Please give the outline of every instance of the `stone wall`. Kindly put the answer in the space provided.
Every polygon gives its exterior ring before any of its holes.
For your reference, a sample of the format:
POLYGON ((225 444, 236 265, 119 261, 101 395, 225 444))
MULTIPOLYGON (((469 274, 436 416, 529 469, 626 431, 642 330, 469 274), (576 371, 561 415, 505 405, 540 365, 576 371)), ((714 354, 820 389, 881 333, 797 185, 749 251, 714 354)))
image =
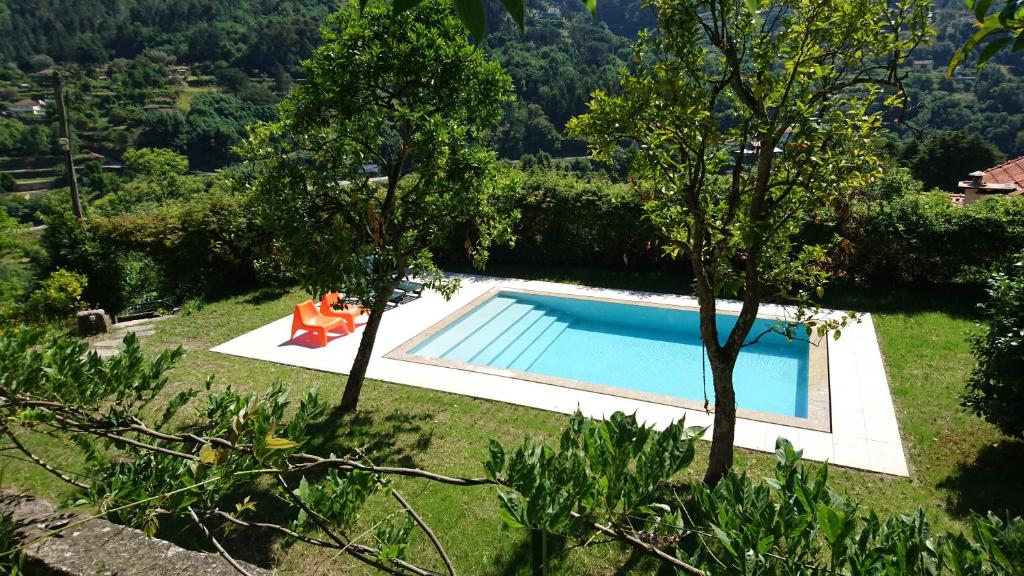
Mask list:
MULTIPOLYGON (((40 540, 26 549, 26 572, 30 576, 238 576, 238 572, 218 555, 187 550, 165 541, 148 537, 140 531, 103 520, 90 520, 40 540)), ((17 533, 21 542, 29 542, 47 533, 81 520, 79 516, 57 512, 49 502, 14 492, 0 491, 0 512, 18 527, 17 533)), ((240 562, 244 569, 252 576, 271 576, 273 572, 240 562)))

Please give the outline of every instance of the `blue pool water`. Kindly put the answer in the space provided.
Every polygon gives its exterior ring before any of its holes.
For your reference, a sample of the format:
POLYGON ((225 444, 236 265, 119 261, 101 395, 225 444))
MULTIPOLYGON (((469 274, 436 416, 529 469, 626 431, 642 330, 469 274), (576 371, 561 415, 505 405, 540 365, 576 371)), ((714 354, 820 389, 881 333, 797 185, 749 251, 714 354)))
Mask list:
MULTIPOLYGON (((526 293, 501 291, 415 347, 410 354, 576 380, 633 391, 658 394, 703 402, 702 358, 707 367, 698 331, 699 315, 694 311, 526 293)), ((775 333, 746 348, 740 355, 733 377, 739 408, 803 418, 807 417, 808 342, 790 341, 775 333)), ((720 333, 727 334, 736 317, 721 314, 718 319, 720 333)), ((759 318, 751 332, 751 337, 774 325, 774 320, 759 318)), ((711 403, 715 402, 710 370, 707 368, 707 392, 711 403)))

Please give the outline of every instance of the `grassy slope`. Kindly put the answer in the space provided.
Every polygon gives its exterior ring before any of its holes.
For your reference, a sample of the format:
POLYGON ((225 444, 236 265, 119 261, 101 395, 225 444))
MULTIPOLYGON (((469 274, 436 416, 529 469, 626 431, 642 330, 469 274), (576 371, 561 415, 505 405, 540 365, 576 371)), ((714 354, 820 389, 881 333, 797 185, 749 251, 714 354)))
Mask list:
POLYGON ((183 112, 188 112, 190 109, 192 100, 201 93, 208 92, 217 91, 217 88, 211 87, 185 87, 177 94, 176 107, 183 112))
MULTIPOLYGON (((833 467, 831 485, 872 507, 890 513, 910 512, 923 506, 937 526, 954 529, 970 510, 1005 509, 1018 514, 1024 511, 1024 499, 1012 484, 1024 466, 1022 445, 1007 441, 983 421, 959 411, 956 396, 972 363, 964 336, 973 327, 964 298, 904 293, 839 295, 832 304, 874 313, 912 471, 910 480, 833 467)), ((566 419, 561 415, 382 382, 369 382, 364 389, 359 413, 354 416, 331 416, 322 424, 313 450, 343 452, 358 447, 382 463, 401 463, 459 475, 480 475, 489 437, 513 444, 525 434, 553 438, 566 419)), ((330 402, 337 402, 344 384, 344 377, 209 353, 207 348, 287 314, 300 293, 265 291, 222 299, 193 315, 164 321, 145 345, 152 350, 180 344, 191 350, 176 370, 169 393, 183 386, 200 386, 206 374, 217 374, 217 385, 259 389, 278 378, 297 392, 318 385, 330 402)), ((530 554, 521 533, 505 529, 497 519, 497 502, 489 488, 462 489, 402 481, 399 487, 442 537, 457 566, 465 573, 523 573, 530 554)), ((354 573, 370 572, 334 555, 298 548, 287 551, 254 545, 246 536, 243 556, 259 562, 270 559, 252 551, 267 548, 279 559, 284 573, 319 574, 347 567, 354 573)), ((686 283, 673 276, 595 273, 564 270, 533 275, 543 278, 640 289, 683 290, 686 283)), ((617 547, 599 545, 584 552, 572 551, 562 568, 565 573, 610 573, 630 559, 617 547)), ((8 460, 0 471, 0 481, 53 498, 69 494, 45 473, 8 460)), ((768 474, 773 464, 771 455, 740 450, 737 463, 757 476, 768 474)), ((395 510, 393 502, 381 498, 366 515, 368 524, 395 510)), ((707 444, 701 442, 698 459, 686 476, 698 478, 706 460, 707 444)), ((426 543, 416 536, 412 557, 431 557, 426 543)), ((650 573, 651 565, 630 565, 637 573, 650 573)), ((58 453, 57 446, 43 446, 46 453, 58 453)))

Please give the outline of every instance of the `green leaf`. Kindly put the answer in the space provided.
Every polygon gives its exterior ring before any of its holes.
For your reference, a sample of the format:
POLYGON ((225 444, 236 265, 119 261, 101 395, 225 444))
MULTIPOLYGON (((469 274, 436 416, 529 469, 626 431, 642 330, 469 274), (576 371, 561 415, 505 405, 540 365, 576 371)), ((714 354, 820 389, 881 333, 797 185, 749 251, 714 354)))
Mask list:
POLYGON ((597 0, 582 0, 584 6, 591 15, 591 16, 596 17, 596 12, 597 0))
POLYGON ((842 521, 838 514, 824 503, 819 503, 817 510, 818 523, 823 535, 830 544, 834 545, 837 541, 842 531, 842 521))
POLYGON ((476 45, 481 43, 485 35, 485 16, 483 8, 482 0, 455 0, 455 5, 459 18, 470 32, 476 45))
MULTIPOLYGON (((392 8, 393 14, 400 14, 419 5, 423 0, 392 0, 392 8)), ((365 0, 360 1, 365 2, 365 0)))
POLYGON ((967 4, 968 8, 971 8, 976 18, 979 22, 984 20, 993 0, 968 0, 967 4))
POLYGON ((731 554, 736 556, 736 552, 732 544, 732 541, 728 534, 717 525, 712 524, 711 527, 714 533, 725 549, 731 554))
POLYGON ((991 57, 1008 45, 1015 38, 1011 37, 1001 37, 989 42, 979 56, 978 64, 979 68, 983 67, 991 57))
POLYGON ((268 451, 281 450, 286 450, 298 446, 298 443, 284 438, 274 437, 267 435, 265 442, 265 446, 268 451))
POLYGON ((525 29, 525 12, 523 0, 502 0, 502 3, 513 20, 518 26, 522 33, 525 29))

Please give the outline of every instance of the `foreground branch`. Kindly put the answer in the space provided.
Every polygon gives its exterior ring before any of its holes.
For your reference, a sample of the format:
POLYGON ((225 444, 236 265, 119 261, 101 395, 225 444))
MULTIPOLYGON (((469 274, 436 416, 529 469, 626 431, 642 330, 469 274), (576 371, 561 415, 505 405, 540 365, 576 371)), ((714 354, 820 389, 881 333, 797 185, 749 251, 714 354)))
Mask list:
POLYGON ((405 510, 421 528, 433 544, 451 576, 456 576, 456 571, 451 561, 434 533, 402 496, 395 490, 391 488, 391 493, 396 500, 402 505, 405 510))
POLYGON ((10 438, 15 447, 35 463, 63 481, 84 490, 90 489, 89 485, 78 481, 65 474, 56 468, 50 465, 34 454, 25 446, 20 441, 9 428, 5 420, 0 417, 0 431, 10 438))
POLYGON ((210 541, 222 557, 237 571, 244 576, 253 576, 239 564, 222 546, 206 525, 200 519, 190 505, 187 510, 192 520, 210 541))
MULTIPOLYGON (((695 576, 706 576, 705 572, 663 551, 657 547, 640 539, 612 527, 603 525, 596 522, 590 522, 589 525, 596 530, 602 533, 624 542, 645 553, 653 556, 675 567, 688 574, 695 576)), ((582 516, 575 512, 571 512, 572 518, 581 518, 582 516)))

